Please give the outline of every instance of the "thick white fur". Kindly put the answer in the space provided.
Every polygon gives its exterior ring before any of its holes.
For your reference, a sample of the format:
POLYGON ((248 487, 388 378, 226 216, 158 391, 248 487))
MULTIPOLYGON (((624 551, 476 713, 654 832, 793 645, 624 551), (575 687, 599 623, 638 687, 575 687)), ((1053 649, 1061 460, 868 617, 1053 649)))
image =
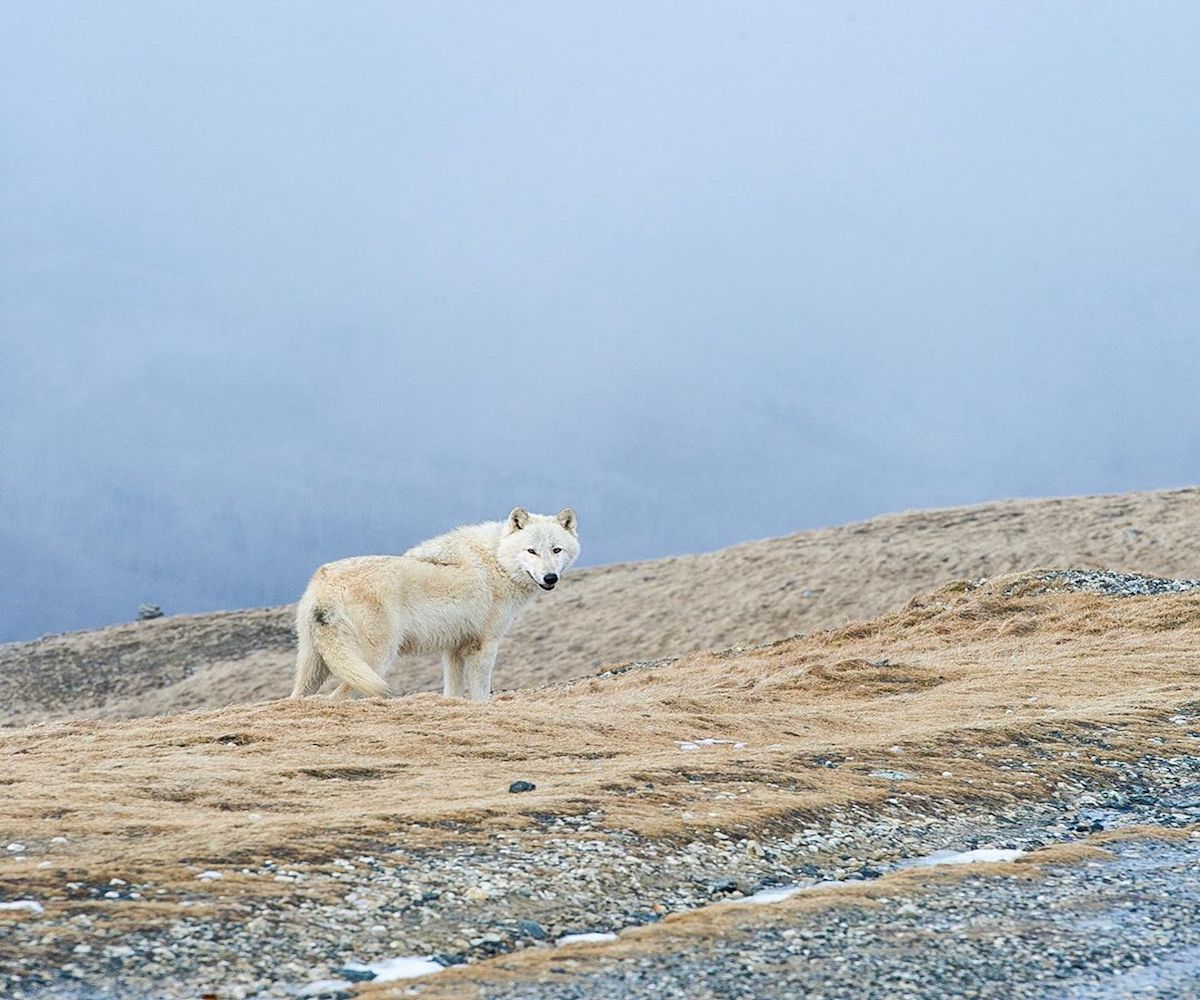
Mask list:
POLYGON ((506 520, 465 526, 420 544, 401 555, 353 557, 322 565, 314 574, 299 603, 297 613, 298 654, 292 697, 313 695, 330 676, 340 682, 332 696, 341 697, 355 691, 368 696, 387 696, 388 687, 382 676, 398 654, 442 653, 445 696, 487 701, 490 697, 492 673, 500 641, 519 612, 546 584, 547 574, 561 576, 580 554, 574 510, 567 508, 555 515, 536 515, 516 507, 506 520))

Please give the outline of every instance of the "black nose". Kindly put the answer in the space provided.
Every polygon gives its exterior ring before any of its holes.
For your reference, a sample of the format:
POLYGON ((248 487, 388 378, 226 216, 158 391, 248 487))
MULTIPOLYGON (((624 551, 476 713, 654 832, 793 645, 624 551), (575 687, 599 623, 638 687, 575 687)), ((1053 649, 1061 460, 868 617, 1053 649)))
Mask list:
POLYGON ((552 585, 556 584, 559 578, 557 574, 553 573, 545 574, 544 581, 547 585, 552 585))

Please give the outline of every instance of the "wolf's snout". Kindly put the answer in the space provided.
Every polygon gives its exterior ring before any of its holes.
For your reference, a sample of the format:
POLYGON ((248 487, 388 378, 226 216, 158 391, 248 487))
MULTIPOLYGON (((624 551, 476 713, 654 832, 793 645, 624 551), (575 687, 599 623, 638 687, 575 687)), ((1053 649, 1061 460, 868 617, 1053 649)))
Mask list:
POLYGON ((553 586, 557 583, 559 578, 557 574, 553 573, 549 573, 544 576, 544 583, 548 586, 553 586))

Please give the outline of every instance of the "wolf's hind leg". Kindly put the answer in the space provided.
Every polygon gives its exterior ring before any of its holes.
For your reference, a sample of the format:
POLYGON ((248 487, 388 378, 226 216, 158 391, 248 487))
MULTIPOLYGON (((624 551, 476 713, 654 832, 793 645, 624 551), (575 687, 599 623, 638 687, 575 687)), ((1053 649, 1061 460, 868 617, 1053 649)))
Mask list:
POLYGON ((290 696, 294 698, 309 696, 317 692, 328 678, 330 673, 327 665, 305 634, 301 632, 299 642, 293 689, 290 696))
POLYGON ((374 668, 374 664, 384 666, 385 658, 367 645, 366 649, 351 629, 345 626, 325 625, 317 630, 314 643, 333 677, 341 683, 335 695, 344 687, 368 697, 384 697, 390 694, 388 684, 374 668))
POLYGON ((444 679, 444 697, 453 698, 463 698, 467 697, 464 675, 465 666, 462 657, 456 653, 445 653, 442 658, 444 679))

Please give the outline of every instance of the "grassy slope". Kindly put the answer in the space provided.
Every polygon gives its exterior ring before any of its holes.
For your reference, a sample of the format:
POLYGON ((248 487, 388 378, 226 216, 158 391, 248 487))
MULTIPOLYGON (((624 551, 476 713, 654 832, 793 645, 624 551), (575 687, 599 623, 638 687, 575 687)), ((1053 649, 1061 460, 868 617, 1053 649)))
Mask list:
MULTIPOLYGON (((895 746, 931 803, 1000 802, 1049 794, 1058 776, 1101 765, 1054 751, 1065 734, 1116 722, 1124 727, 1107 756, 1141 753, 1148 738, 1184 740, 1164 718, 1195 697, 1200 676, 1200 593, 1121 599, 1042 590, 1030 577, 1011 576, 974 588, 952 584, 878 620, 744 650, 708 653, 504 696, 490 706, 446 701, 426 693, 384 702, 276 702, 141 721, 67 721, 14 731, 0 741, 5 801, 0 843, 18 839, 35 849, 29 861, 8 860, 0 872, 0 896, 33 894, 61 907, 64 882, 134 877, 195 895, 197 869, 278 857, 300 864, 377 842, 425 844, 508 829, 534 840, 541 835, 534 814, 597 814, 600 828, 631 830, 652 838, 695 837, 717 828, 749 835, 850 803, 872 804, 890 793, 869 771, 896 763, 895 746), (744 749, 723 744, 687 751, 676 742, 707 736, 744 741, 744 749), (1026 754, 1033 767, 1019 779, 998 764, 1026 754), (517 796, 506 791, 515 778, 536 782, 537 791, 517 796)), ((279 886, 225 882, 221 891, 277 892, 279 886)))
MULTIPOLYGON (((725 646, 757 643, 884 613, 916 592, 955 578, 969 579, 1043 565, 1101 566, 1168 576, 1200 576, 1200 488, 1153 493, 994 503, 971 507, 890 515, 861 523, 739 545, 713 553, 586 569, 572 574, 557 593, 540 596, 502 648, 496 683, 503 687, 526 687, 587 673, 606 663, 651 659, 725 646)), ((162 619, 0 647, 0 725, 66 715, 126 717, 281 697, 291 685, 290 607, 162 619)), ((397 687, 416 690, 438 686, 437 664, 410 660, 397 669, 397 687)))

